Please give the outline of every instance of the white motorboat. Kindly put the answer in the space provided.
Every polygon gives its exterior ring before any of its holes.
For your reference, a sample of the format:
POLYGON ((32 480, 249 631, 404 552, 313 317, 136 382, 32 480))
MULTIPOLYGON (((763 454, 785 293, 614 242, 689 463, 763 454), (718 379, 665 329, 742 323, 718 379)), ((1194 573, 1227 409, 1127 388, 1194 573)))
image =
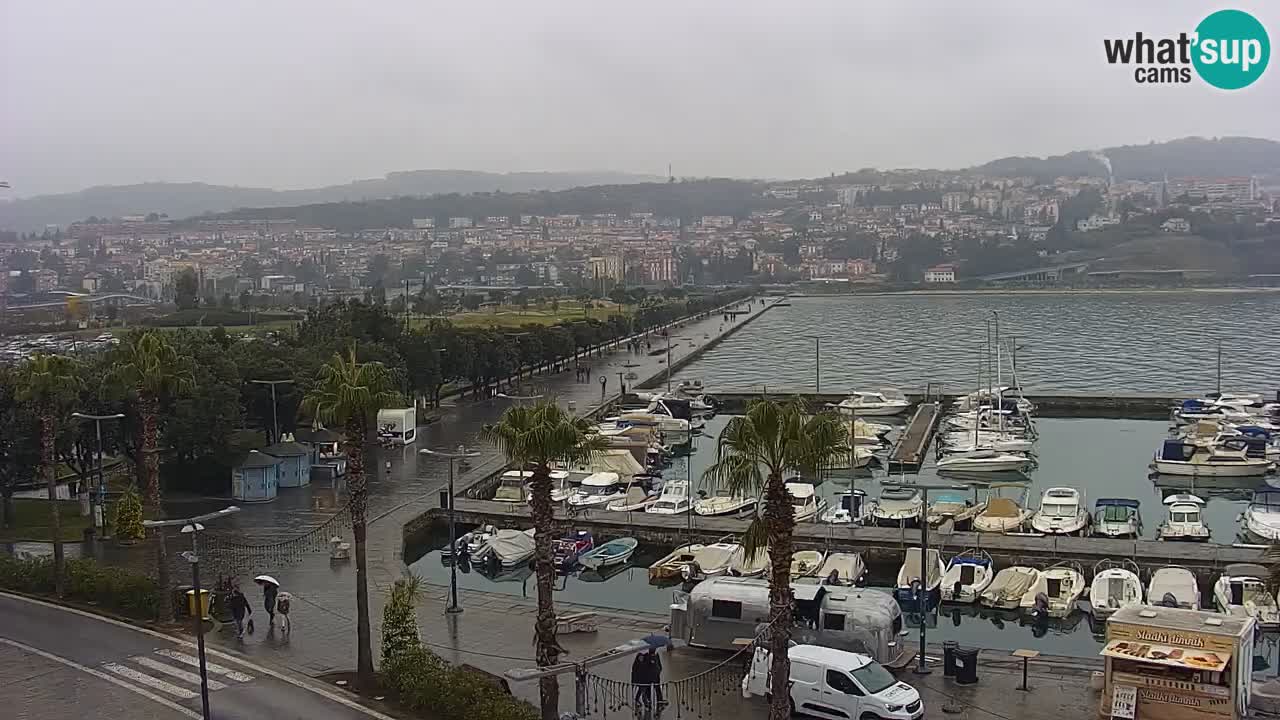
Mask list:
MULTIPOLYGON (((568 471, 562 470, 552 470, 549 475, 552 482, 551 498, 552 502, 556 504, 564 502, 577 489, 574 485, 570 483, 570 475, 568 471)), ((531 485, 526 485, 526 501, 532 503, 533 493, 531 485)))
POLYGON ((853 391, 849 396, 836 405, 836 409, 843 414, 870 417, 892 416, 900 414, 912 405, 901 391, 894 389, 883 389, 877 392, 873 391, 853 391))
POLYGON ((673 515, 689 513, 691 508, 688 482, 683 480, 677 480, 665 484, 663 491, 656 501, 644 509, 646 513, 664 515, 673 515))
POLYGON ((1086 589, 1087 585, 1081 568, 1075 563, 1059 563, 1040 572, 1036 581, 1022 597, 1019 604, 1022 611, 1031 613, 1044 612, 1048 618, 1064 618, 1075 611, 1077 602, 1086 589))
POLYGON ((969 433, 977 431, 980 435, 985 432, 1006 436, 1021 437, 1029 433, 1028 418, 1017 415, 1011 411, 997 411, 985 407, 978 410, 952 414, 947 417, 944 424, 953 431, 963 431, 969 433))
POLYGON ((957 529, 967 527, 975 516, 982 510, 982 506, 978 505, 962 494, 949 492, 943 492, 935 496, 928 505, 927 520, 931 526, 937 526, 950 520, 957 529))
POLYGON ((918 522, 923 509, 923 501, 919 491, 908 487, 883 488, 880 497, 871 508, 871 515, 877 525, 893 527, 899 527, 918 522))
POLYGON ((1005 407, 1013 407, 1023 414, 1029 414, 1035 410, 1034 404, 1023 396, 1019 388, 1008 386, 1001 386, 992 388, 982 388, 958 399, 956 407, 960 412, 968 412, 984 407, 994 407, 997 399, 1001 400, 1005 407))
POLYGON ((659 494, 648 491, 638 483, 632 482, 627 488, 622 497, 609 501, 606 507, 609 511, 628 512, 643 511, 658 500, 659 494))
POLYGON ((1141 534, 1143 525, 1140 513, 1140 502, 1134 499, 1112 498, 1100 498, 1095 503, 1095 509, 1092 521, 1092 535, 1099 537, 1122 538, 1138 538, 1141 534))
POLYGON ((535 550, 534 539, 534 529, 522 531, 501 529, 495 532, 472 556, 473 561, 484 562, 492 562, 494 558, 503 568, 511 568, 526 562, 533 556, 535 550))
POLYGON ((586 508, 606 505, 614 500, 625 497, 625 491, 617 472, 594 472, 585 478, 575 492, 566 501, 569 506, 579 508, 586 508))
POLYGON ((966 550, 951 558, 941 581, 941 599, 945 602, 968 603, 976 602, 981 594, 991 583, 995 576, 992 559, 987 551, 977 550, 966 550))
POLYGON ((509 470, 502 473, 499 480, 499 485, 492 499, 499 502, 521 503, 526 501, 525 485, 533 475, 533 471, 509 470))
POLYGON ((768 547, 760 548, 755 554, 748 554, 745 547, 740 545, 730 559, 728 574, 740 577, 754 577, 764 574, 770 567, 770 559, 768 547))
POLYGON ((922 591, 932 594, 938 591, 947 569, 937 548, 930 548, 923 565, 921 561, 921 548, 907 548, 903 563, 900 567, 896 582, 896 593, 899 598, 912 598, 913 583, 920 582, 922 591))
POLYGON ((1231 564, 1226 566, 1223 573, 1216 582, 1214 588, 1215 607, 1220 612, 1231 615, 1252 617, 1257 621, 1259 628, 1265 630, 1280 627, 1280 613, 1277 609, 1276 599, 1267 588, 1266 581, 1270 574, 1267 569, 1255 564, 1231 564))
POLYGON ((870 505, 866 500, 866 492, 857 488, 837 493, 835 505, 829 508, 822 516, 821 521, 825 523, 838 524, 861 524, 870 518, 870 505))
POLYGON ((979 602, 986 607, 1011 610, 1019 608, 1021 599, 1039 578, 1040 570, 1026 566, 1012 566, 1001 569, 990 582, 986 589, 979 594, 979 602))
POLYGON ((821 565, 813 577, 825 585, 836 586, 852 586, 865 574, 866 566, 860 555, 856 553, 833 552, 827 554, 821 565))
MULTIPOLYGON (((800 482, 788 482, 784 484, 791 499, 795 523, 812 520, 825 510, 827 504, 825 499, 817 497, 813 484, 800 482)), ((763 497, 758 504, 758 512, 762 518, 764 515, 764 502, 763 497)))
POLYGON ((497 529, 494 525, 486 524, 478 527, 473 530, 468 532, 457 538, 455 545, 457 551, 463 554, 469 555, 473 555, 491 538, 496 534, 497 529))
POLYGON ((1026 470, 1031 464, 1030 458, 1021 454, 982 449, 966 452, 950 453, 936 463, 937 470, 963 473, 1020 472, 1026 470))
POLYGON ((617 423, 653 428, 660 432, 667 441, 674 444, 684 444, 689 442, 691 428, 688 420, 674 417, 664 414, 659 414, 640 411, 621 412, 617 419, 617 423))
POLYGON ((1175 566, 1168 566, 1157 569, 1153 574, 1147 588, 1147 599, 1149 604, 1154 605, 1195 610, 1200 610, 1200 593, 1195 575, 1187 568, 1175 566))
POLYGON ((694 579, 724 574, 728 569, 733 553, 741 547, 737 544, 722 541, 710 544, 692 544, 679 547, 671 553, 652 564, 649 569, 650 582, 658 582, 679 579, 694 579))
POLYGON ((795 550, 792 555, 790 574, 793 580, 802 577, 814 576, 820 569, 825 559, 825 553, 817 550, 795 550))
POLYGON ((1157 539, 1172 541, 1207 541, 1210 537, 1210 530, 1203 520, 1202 511, 1206 503, 1199 497, 1189 494, 1176 494, 1168 497, 1163 501, 1167 512, 1167 517, 1157 530, 1157 539))
POLYGON ((699 396, 704 394, 703 382, 699 379, 686 379, 680 381, 676 388, 675 392, 689 396, 699 396))
POLYGON ((1274 469, 1274 463, 1266 459, 1247 456, 1247 443, 1239 439, 1227 440, 1220 444, 1206 447, 1174 439, 1164 441, 1154 458, 1152 468, 1162 474, 1202 477, 1256 477, 1264 475, 1274 469))
POLYGON ((1092 613, 1098 619, 1109 617, 1119 609, 1143 603, 1143 587, 1139 577, 1137 565, 1129 560, 1124 561, 1102 560, 1094 568, 1094 575, 1090 588, 1089 597, 1092 613))
POLYGON ((1042 495, 1040 509, 1031 517, 1031 526, 1035 531, 1047 534, 1060 535, 1082 534, 1089 523, 1089 514, 1085 506, 1082 494, 1074 488, 1062 487, 1053 487, 1045 490, 1042 495))
POLYGON ((623 537, 597 546, 578 557, 576 562, 585 568, 593 570, 624 564, 631 558, 638 546, 638 542, 635 538, 623 537))
POLYGON ((1034 448, 1034 441, 1027 438, 1014 437, 1010 435, 998 433, 982 433, 975 439, 972 433, 951 433, 943 438, 943 444, 947 453, 969 453, 980 450, 1001 453, 1030 453, 1034 448))
POLYGON ((846 422, 852 445, 872 450, 884 447, 884 436, 892 431, 892 426, 886 425, 869 423, 861 419, 854 419, 851 424, 846 422))
POLYGON ((978 532, 1008 533, 1018 531, 1029 522, 1033 512, 1025 506, 1026 485, 992 485, 988 490, 987 500, 983 508, 972 520, 972 528, 978 532), (1002 496, 998 493, 1007 488, 1014 488, 1020 492, 1021 502, 1015 498, 1002 496))
POLYGON ((1264 544, 1273 544, 1280 541, 1280 488, 1268 487, 1255 490, 1251 499, 1241 517, 1243 530, 1249 540, 1264 544))
POLYGON ((694 512, 703 516, 713 516, 736 515, 749 512, 758 502, 758 497, 745 497, 741 495, 712 495, 695 501, 693 505, 694 512))

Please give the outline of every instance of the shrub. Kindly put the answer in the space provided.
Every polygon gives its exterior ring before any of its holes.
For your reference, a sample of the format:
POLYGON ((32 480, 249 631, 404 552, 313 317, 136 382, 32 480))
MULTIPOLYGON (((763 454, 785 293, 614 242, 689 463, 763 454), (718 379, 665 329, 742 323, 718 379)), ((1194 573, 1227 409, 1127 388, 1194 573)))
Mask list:
POLYGON ((477 673, 452 666, 420 645, 411 647, 382 664, 382 673, 385 684, 399 695, 401 706, 413 712, 429 712, 431 717, 441 720, 469 720, 482 717, 488 720, 537 720, 541 716, 535 707, 511 696, 477 673))
POLYGON ((143 520, 143 508, 141 499, 135 488, 131 485, 125 491, 114 505, 115 515, 113 522, 117 539, 123 541, 136 541, 145 538, 145 529, 142 524, 143 520))
POLYGON ((382 661, 384 665, 411 650, 420 647, 420 638, 416 620, 415 602, 420 591, 420 579, 414 575, 395 581, 388 602, 384 608, 382 628, 382 661))
MULTIPOLYGON (((93 559, 66 559, 65 564, 65 588, 64 597, 110 609, 125 615, 142 619, 154 618, 158 611, 157 602, 158 591, 156 581, 149 577, 119 568, 101 566, 93 559)), ((0 553, 0 588, 34 594, 51 595, 54 591, 54 566, 51 558, 18 558, 0 553)))

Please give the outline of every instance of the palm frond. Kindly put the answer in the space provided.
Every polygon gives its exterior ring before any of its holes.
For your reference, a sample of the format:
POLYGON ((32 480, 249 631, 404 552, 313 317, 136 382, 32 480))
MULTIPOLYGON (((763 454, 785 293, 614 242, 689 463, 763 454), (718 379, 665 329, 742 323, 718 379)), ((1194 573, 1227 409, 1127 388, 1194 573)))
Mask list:
POLYGON ((754 561, 759 555, 768 549, 768 534, 767 525, 762 518, 756 517, 751 522, 744 532, 741 544, 746 558, 750 561, 754 561))

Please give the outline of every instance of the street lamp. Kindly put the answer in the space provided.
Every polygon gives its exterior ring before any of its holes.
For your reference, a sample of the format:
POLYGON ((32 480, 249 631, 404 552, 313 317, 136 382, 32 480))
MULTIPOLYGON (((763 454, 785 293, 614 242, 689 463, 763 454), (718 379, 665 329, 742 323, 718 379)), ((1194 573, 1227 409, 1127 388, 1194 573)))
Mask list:
POLYGON ((815 344, 815 394, 820 394, 820 371, 821 367, 820 360, 820 345, 822 336, 814 335, 816 336, 811 336, 815 344))
POLYGON ((433 450, 425 448, 419 450, 420 454, 447 458, 449 463, 448 496, 449 547, 454 559, 450 566, 450 600, 445 612, 451 614, 461 613, 462 609, 458 603, 457 584, 457 549, 456 526, 454 502, 454 465, 457 460, 479 456, 479 452, 467 452, 463 446, 459 446, 457 452, 449 452, 433 450))
POLYGON ((201 686, 201 699, 204 720, 210 720, 208 685, 204 636, 202 595, 199 571, 198 540, 199 533, 205 529, 202 523, 234 514, 241 509, 233 505, 218 511, 184 519, 143 521, 144 528, 161 528, 182 525, 181 533, 191 535, 192 549, 181 554, 192 565, 193 591, 195 602, 194 620, 196 628, 198 655, 201 686))
POLYGON ((122 419, 126 416, 120 413, 104 415, 97 415, 75 412, 71 416, 79 419, 94 421, 96 433, 97 470, 98 483, 96 507, 94 509, 94 524, 101 529, 102 537, 106 539, 105 500, 105 484, 103 466, 103 454, 101 424, 102 420, 115 420, 122 419))
POLYGON ((271 389, 273 420, 273 442, 280 442, 277 412, 276 393, 276 385, 281 384, 291 384, 295 381, 291 379, 279 380, 264 380, 252 379, 248 382, 255 384, 269 385, 271 389))
POLYGON ((921 530, 921 572, 922 576, 918 592, 918 609, 920 613, 920 644, 917 666, 913 672, 918 675, 926 675, 930 672, 926 666, 926 647, 928 580, 930 566, 927 555, 929 549, 928 496, 929 490, 969 490, 968 486, 951 483, 908 483, 884 479, 881 484, 884 488, 908 488, 922 491, 922 502, 919 519, 921 530))

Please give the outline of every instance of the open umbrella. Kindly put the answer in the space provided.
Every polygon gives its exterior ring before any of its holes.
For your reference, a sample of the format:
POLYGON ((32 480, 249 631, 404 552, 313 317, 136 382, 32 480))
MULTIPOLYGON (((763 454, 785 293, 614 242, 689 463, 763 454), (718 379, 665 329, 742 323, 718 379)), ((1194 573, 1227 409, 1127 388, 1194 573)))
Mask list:
POLYGON ((260 584, 269 583, 278 587, 281 585, 274 577, 267 575, 261 575, 254 578, 254 582, 260 584))

